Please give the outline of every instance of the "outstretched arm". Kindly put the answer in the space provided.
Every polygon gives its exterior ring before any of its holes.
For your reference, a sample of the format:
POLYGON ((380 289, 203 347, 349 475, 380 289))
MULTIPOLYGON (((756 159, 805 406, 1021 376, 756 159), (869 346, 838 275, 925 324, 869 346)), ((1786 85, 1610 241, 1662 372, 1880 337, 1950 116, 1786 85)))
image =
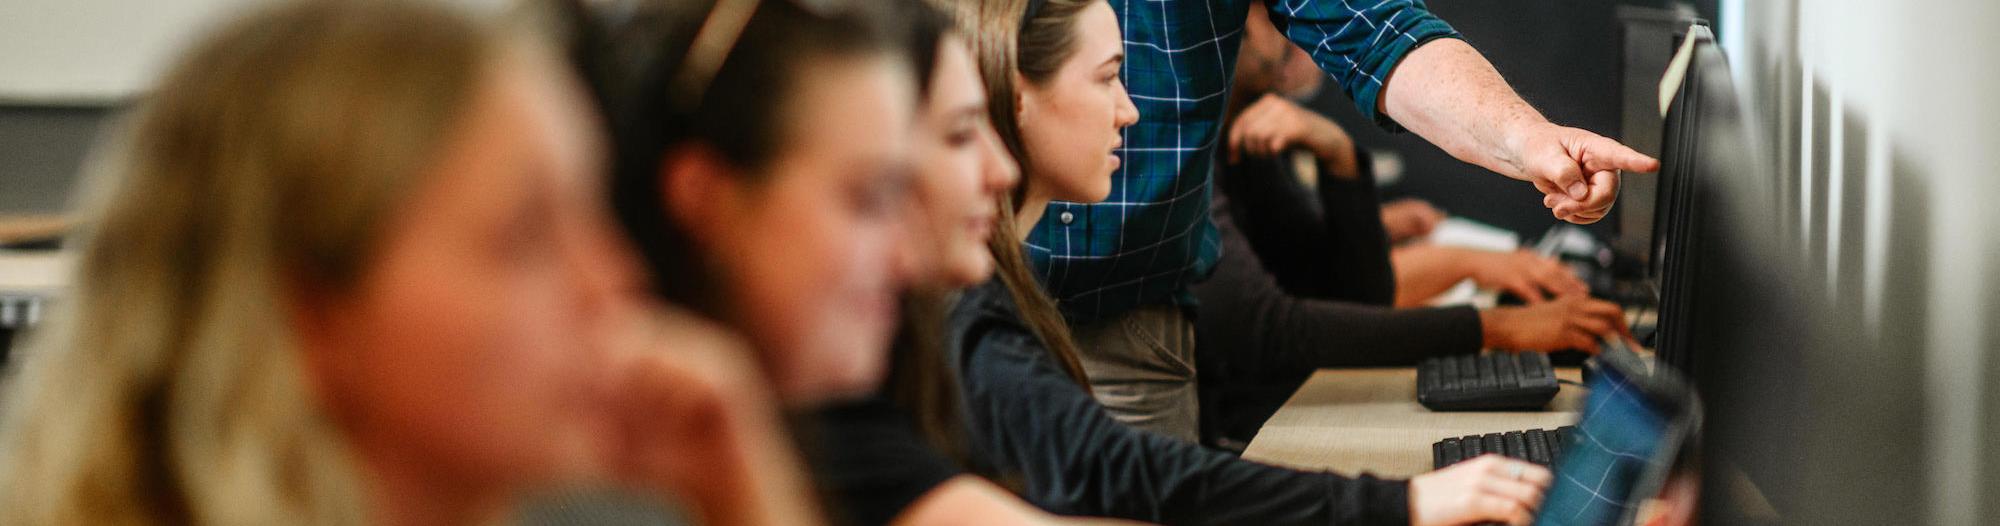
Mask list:
POLYGON ((1544 202, 1557 218, 1577 223, 1591 223, 1603 218, 1615 202, 1621 170, 1648 172, 1658 170, 1658 162, 1619 143, 1585 130, 1555 125, 1521 99, 1484 57, 1462 40, 1437 38, 1411 51, 1392 72, 1379 99, 1379 111, 1458 158, 1516 179, 1531 182, 1546 195, 1544 202))
POLYGON ((1584 224, 1601 220, 1616 200, 1619 170, 1656 171, 1659 162, 1589 131, 1554 125, 1520 98, 1482 55, 1457 37, 1457 33, 1414 0, 1383 0, 1365 8, 1334 0, 1267 0, 1265 9, 1276 27, 1303 50, 1346 91, 1365 115, 1385 123, 1391 119, 1459 158, 1513 178, 1531 182, 1545 194, 1544 203, 1560 219, 1584 224))

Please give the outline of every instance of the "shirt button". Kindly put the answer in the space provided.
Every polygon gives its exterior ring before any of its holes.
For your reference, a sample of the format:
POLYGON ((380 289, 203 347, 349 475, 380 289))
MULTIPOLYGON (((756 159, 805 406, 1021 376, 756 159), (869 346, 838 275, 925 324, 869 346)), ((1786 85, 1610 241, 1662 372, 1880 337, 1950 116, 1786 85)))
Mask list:
POLYGON ((1065 225, 1071 224, 1074 218, 1073 214, 1069 211, 1065 211, 1060 213, 1059 218, 1061 222, 1065 225))

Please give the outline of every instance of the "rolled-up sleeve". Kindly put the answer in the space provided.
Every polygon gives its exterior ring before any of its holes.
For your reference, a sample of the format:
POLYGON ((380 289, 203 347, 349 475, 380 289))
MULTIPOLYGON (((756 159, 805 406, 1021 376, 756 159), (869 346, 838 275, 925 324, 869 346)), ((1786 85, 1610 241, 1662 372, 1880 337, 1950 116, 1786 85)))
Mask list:
POLYGON ((1438 38, 1458 38, 1459 34, 1449 25, 1429 12, 1421 0, 1278 0, 1267 3, 1272 23, 1292 41, 1309 52, 1315 62, 1338 83, 1363 114, 1383 126, 1394 128, 1394 122, 1377 111, 1381 92, 1390 73, 1410 51, 1422 44, 1438 38))

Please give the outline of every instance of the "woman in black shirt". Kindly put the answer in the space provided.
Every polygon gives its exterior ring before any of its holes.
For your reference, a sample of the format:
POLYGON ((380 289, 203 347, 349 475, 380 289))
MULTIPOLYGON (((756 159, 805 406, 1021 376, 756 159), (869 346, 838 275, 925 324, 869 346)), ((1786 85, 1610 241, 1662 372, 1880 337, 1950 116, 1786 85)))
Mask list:
POLYGON ((1102 515, 1175 524, 1458 524, 1495 520, 1525 525, 1550 475, 1545 469, 1492 456, 1422 476, 1414 483, 1282 469, 1117 424, 1087 391, 1067 329, 1020 256, 1021 234, 1049 199, 1099 200, 1116 161, 1106 158, 1119 129, 1138 120, 1117 79, 1122 46, 1115 18, 1105 3, 1082 0, 1048 0, 1023 22, 1029 1, 962 3, 958 14, 969 33, 981 35, 976 47, 990 94, 991 119, 1017 159, 1035 157, 1038 166, 1078 167, 1075 173, 1026 170, 1023 187, 1004 197, 992 247, 1000 278, 968 291, 953 311, 947 339, 977 454, 1005 479, 1018 479, 1030 502, 1059 513, 1102 515), (1022 126, 1051 126, 1040 134, 1076 138, 1030 153, 1020 137, 1022 126), (1094 79, 1109 71, 1112 100, 1096 99, 1094 79), (1108 132, 1114 140, 1097 143, 1108 132))

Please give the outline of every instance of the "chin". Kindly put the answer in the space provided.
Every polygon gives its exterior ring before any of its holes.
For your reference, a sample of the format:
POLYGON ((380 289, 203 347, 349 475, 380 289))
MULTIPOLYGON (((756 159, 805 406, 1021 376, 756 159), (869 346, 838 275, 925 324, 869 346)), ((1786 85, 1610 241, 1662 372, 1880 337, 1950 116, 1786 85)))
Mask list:
POLYGON ((1078 202, 1089 204, 1090 203, 1099 203, 1103 202, 1109 198, 1111 191, 1111 185, 1107 183, 1101 188, 1092 189, 1088 194, 1088 198, 1079 200, 1078 202))
POLYGON ((966 258, 953 268, 948 277, 949 283, 944 283, 942 288, 968 288, 984 282, 990 278, 993 272, 991 254, 982 248, 980 252, 970 257, 966 258))

